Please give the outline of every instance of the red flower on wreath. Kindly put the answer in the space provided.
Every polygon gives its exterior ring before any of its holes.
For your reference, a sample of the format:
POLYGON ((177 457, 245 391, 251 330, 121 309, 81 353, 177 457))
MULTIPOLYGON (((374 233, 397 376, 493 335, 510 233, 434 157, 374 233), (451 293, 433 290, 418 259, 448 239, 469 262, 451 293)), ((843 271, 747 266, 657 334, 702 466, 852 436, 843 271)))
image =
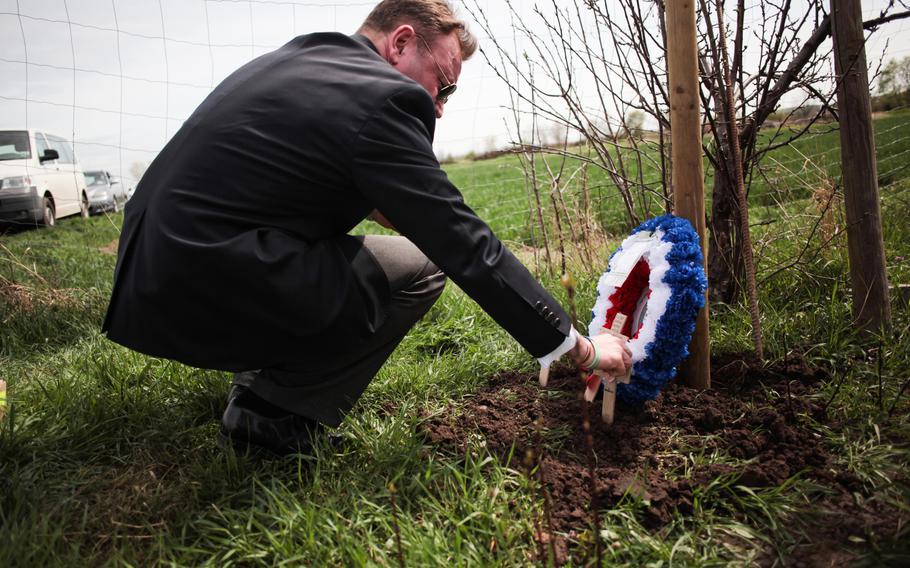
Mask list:
POLYGON ((620 331, 624 335, 633 339, 637 337, 642 325, 643 317, 636 322, 634 316, 645 295, 644 302, 650 297, 649 279, 650 275, 650 266, 644 259, 640 259, 622 285, 609 296, 609 300, 612 304, 606 314, 604 328, 611 329, 616 316, 621 313, 627 318, 620 331), (636 325, 633 332, 632 325, 636 325))

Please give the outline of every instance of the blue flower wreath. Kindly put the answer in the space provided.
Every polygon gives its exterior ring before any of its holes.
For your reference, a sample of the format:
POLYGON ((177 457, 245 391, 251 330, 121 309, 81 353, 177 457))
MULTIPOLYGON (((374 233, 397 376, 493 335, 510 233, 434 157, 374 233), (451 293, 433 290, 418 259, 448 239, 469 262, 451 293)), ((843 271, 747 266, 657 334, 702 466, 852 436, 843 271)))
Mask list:
POLYGON ((596 300, 589 329, 590 335, 597 335, 616 323, 625 335, 630 336, 629 346, 632 352, 633 365, 631 383, 618 385, 617 397, 625 403, 640 403, 656 397, 660 388, 676 375, 678 365, 687 355, 698 312, 704 305, 704 295, 707 285, 698 235, 687 220, 668 214, 648 220, 637 227, 610 258, 609 267, 598 283, 596 300), (627 301, 631 293, 639 301, 635 313, 625 313, 619 322, 615 321, 620 300, 627 301), (627 284, 636 280, 640 283, 647 280, 647 287, 642 290, 629 290, 627 284))

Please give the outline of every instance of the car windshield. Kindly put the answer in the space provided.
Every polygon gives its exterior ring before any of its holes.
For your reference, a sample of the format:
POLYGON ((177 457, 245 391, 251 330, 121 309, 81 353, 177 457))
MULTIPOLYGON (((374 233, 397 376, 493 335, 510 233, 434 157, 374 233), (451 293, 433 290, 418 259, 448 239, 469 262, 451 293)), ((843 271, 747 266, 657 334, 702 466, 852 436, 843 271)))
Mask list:
POLYGON ((27 159, 31 158, 31 154, 28 131, 0 131, 0 161, 9 160, 27 159))
POLYGON ((93 172, 84 172, 86 182, 88 186, 99 185, 106 184, 106 178, 103 173, 104 172, 97 171, 93 172))

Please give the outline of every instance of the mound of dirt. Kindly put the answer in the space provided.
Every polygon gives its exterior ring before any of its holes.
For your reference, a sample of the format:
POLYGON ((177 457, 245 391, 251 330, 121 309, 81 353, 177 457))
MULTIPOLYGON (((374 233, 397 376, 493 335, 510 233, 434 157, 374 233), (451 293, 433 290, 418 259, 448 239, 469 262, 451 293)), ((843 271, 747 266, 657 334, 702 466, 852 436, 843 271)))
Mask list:
MULTIPOLYGON (((599 400, 589 407, 596 487, 592 493, 589 478, 589 457, 584 432, 580 377, 570 368, 553 369, 547 389, 540 388, 534 375, 500 374, 472 398, 424 421, 425 434, 432 444, 463 453, 479 439, 494 454, 513 459, 512 467, 527 470, 528 462, 541 464, 540 471, 550 497, 551 529, 571 539, 589 528, 590 508, 607 509, 628 498, 639 502, 642 523, 655 530, 669 522, 676 513, 691 514, 696 490, 723 475, 735 484, 755 488, 775 486, 798 474, 833 488, 830 498, 817 505, 831 522, 813 525, 818 534, 810 542, 846 542, 849 536, 863 537, 867 529, 894 524, 897 519, 872 505, 858 506, 850 494, 862 490, 862 484, 852 474, 837 470, 833 459, 809 425, 811 421, 825 422, 824 402, 814 397, 819 381, 829 378, 825 370, 809 368, 801 358, 767 369, 738 356, 728 356, 713 362, 712 390, 700 391, 673 383, 666 386, 657 399, 637 408, 617 405, 615 423, 609 428, 599 420, 599 400), (685 455, 718 455, 726 458, 687 461, 685 455)), ((559 536, 561 548, 565 551, 565 537, 559 536)))

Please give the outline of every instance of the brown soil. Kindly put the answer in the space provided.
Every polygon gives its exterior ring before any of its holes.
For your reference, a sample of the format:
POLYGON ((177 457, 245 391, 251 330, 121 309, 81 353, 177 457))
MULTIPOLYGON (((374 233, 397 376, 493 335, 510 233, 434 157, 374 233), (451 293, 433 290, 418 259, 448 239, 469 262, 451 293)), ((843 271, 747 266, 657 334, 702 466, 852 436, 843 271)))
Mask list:
POLYGON ((108 244, 98 248, 97 250, 103 253, 113 255, 117 255, 119 244, 119 239, 115 239, 108 244))
MULTIPOLYGON (((729 356, 713 363, 712 390, 700 391, 676 384, 668 384, 657 399, 639 408, 617 405, 616 421, 610 428, 599 421, 599 399, 590 409, 597 486, 592 504, 598 509, 608 509, 627 499, 638 503, 641 523, 654 531, 667 524, 676 514, 687 515, 693 513, 693 499, 698 493, 701 505, 743 514, 728 490, 704 491, 706 484, 720 477, 736 480, 734 484, 754 488, 777 486, 793 476, 808 478, 830 489, 806 507, 813 521, 793 528, 805 534, 806 547, 793 549, 793 565, 843 565, 854 556, 843 550, 851 537, 867 539, 870 533, 889 535, 901 525, 897 512, 871 500, 856 504, 864 486, 855 476, 835 466, 836 461, 809 426, 810 421, 826 422, 824 401, 815 396, 818 382, 830 378, 824 370, 809 368, 802 359, 766 369, 729 356), (719 455, 729 459, 705 459, 687 463, 687 454, 719 455)), ((564 559, 567 544, 589 528, 592 497, 580 399, 580 378, 572 370, 565 368, 553 370, 547 389, 540 388, 534 375, 500 374, 466 403, 425 419, 425 433, 432 444, 462 452, 481 435, 487 449, 505 459, 511 454, 512 466, 526 471, 527 455, 545 447, 541 468, 551 500, 550 514, 560 560, 564 559)))

